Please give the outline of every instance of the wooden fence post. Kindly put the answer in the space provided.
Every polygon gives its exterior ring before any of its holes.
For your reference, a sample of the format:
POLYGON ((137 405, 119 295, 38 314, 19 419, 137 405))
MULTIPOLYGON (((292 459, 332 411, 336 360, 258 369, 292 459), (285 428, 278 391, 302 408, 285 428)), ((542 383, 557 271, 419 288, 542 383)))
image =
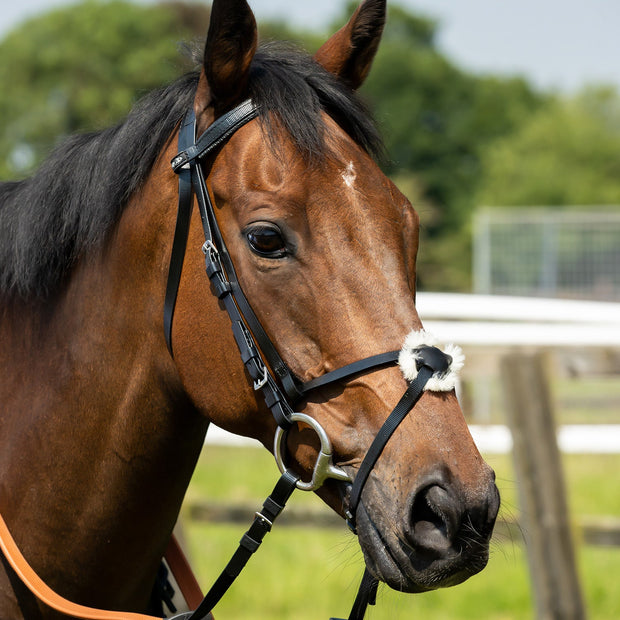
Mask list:
POLYGON ((503 358, 500 365, 503 389, 506 397, 507 415, 513 438, 513 453, 521 506, 523 529, 538 620, 580 620, 586 617, 576 566, 572 542, 561 460, 557 442, 553 412, 542 354, 511 353, 503 358))

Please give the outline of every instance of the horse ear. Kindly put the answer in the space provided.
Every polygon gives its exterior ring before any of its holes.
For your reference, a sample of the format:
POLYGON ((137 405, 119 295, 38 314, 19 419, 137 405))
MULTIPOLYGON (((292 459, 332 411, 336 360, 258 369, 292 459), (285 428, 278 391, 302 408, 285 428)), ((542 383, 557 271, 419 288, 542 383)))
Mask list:
POLYGON ((194 104, 197 119, 202 112, 211 107, 222 110, 235 104, 242 95, 247 85, 250 66, 257 48, 257 27, 253 13, 245 0, 214 0, 211 10, 210 23, 204 52, 203 65, 194 104))
POLYGON ((314 57, 324 68, 340 77, 353 89, 357 89, 366 79, 379 44, 386 18, 386 0, 365 0, 357 9, 347 24, 332 36, 316 53, 314 57))

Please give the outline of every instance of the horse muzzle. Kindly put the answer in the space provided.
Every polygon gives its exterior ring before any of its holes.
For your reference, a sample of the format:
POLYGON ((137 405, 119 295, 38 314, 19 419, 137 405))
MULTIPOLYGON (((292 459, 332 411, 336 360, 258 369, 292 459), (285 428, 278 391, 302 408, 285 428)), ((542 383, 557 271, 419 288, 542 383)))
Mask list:
POLYGON ((426 477, 404 502, 398 515, 399 504, 395 507, 382 484, 376 479, 370 480, 357 513, 357 531, 367 566, 373 575, 399 591, 418 592, 456 585, 482 570, 487 565, 489 544, 499 506, 499 494, 490 469, 487 481, 476 499, 468 499, 458 483, 450 481, 443 471, 438 471, 426 477))

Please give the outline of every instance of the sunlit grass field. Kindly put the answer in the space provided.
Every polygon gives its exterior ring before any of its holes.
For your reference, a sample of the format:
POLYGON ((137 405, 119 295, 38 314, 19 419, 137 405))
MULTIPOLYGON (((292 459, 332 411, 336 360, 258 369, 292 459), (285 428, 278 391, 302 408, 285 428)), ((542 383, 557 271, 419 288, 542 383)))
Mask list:
MULTIPOLYGON (((215 610, 216 620, 327 620, 331 617, 347 617, 363 571, 363 561, 355 536, 345 528, 297 527, 279 525, 278 522, 237 582, 215 610)), ((257 511, 277 479, 278 472, 271 456, 262 449, 206 446, 189 489, 183 513, 184 532, 192 564, 205 591, 225 565, 249 523, 240 525, 207 523, 189 519, 189 507, 194 503, 209 501, 231 504, 253 504, 257 511)), ((398 620, 408 618, 424 620, 455 619, 523 620, 533 618, 527 561, 520 534, 500 534, 493 539, 489 564, 483 572, 458 587, 420 595, 404 595, 380 586, 377 606, 369 609, 367 620, 398 620)), ((602 516, 620 516, 620 455, 564 455, 564 461, 572 520, 576 525, 581 517, 602 516)), ((593 547, 581 544, 575 527, 579 569, 590 620, 617 620, 620 616, 620 548, 593 547)), ((502 499, 501 519, 512 520, 518 517, 517 490, 510 455, 490 455, 487 459, 496 470, 502 499)), ((322 511, 324 505, 315 495, 297 491, 289 505, 322 511)))

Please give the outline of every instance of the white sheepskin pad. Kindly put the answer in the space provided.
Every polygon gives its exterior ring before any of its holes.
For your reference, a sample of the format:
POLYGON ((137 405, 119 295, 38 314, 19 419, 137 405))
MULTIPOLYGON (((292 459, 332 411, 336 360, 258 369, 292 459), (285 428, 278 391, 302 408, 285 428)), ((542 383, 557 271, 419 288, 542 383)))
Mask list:
MULTIPOLYGON (((399 366, 404 376, 408 381, 412 381, 417 377, 418 371, 416 362, 420 357, 417 348, 423 345, 430 346, 437 346, 437 338, 423 330, 418 331, 414 330, 407 335, 398 360, 399 366)), ((436 392, 449 391, 455 388, 458 378, 458 373, 464 365, 465 357, 460 347, 449 343, 441 350, 453 359, 449 367, 444 373, 435 373, 426 383, 424 390, 436 392)))

